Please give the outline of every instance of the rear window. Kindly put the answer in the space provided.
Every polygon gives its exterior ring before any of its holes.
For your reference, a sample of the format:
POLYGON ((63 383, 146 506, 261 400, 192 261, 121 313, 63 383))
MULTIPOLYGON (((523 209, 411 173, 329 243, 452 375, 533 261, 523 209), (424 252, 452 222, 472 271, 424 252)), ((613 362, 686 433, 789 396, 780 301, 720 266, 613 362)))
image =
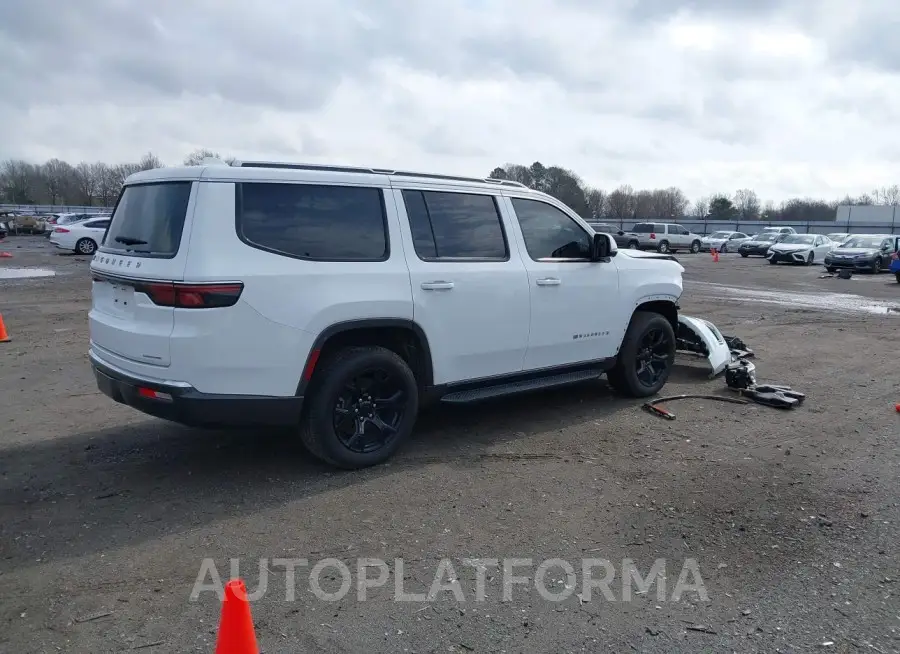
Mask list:
POLYGON ((249 182, 236 185, 236 224, 239 237, 248 245, 292 258, 325 261, 382 261, 388 258, 389 252, 386 217, 381 189, 370 187, 249 182))
POLYGON ((123 252, 151 257, 170 258, 177 254, 181 239, 192 186, 191 181, 180 181, 126 186, 112 215, 112 222, 103 244, 102 251, 123 252))

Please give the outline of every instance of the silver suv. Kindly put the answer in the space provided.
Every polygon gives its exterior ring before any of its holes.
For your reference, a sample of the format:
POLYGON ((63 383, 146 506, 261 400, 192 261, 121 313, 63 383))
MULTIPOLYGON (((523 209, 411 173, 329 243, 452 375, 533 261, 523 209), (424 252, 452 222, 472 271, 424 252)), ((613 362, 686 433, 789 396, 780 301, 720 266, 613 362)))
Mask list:
POLYGON ((662 253, 673 252, 680 250, 688 250, 693 253, 699 252, 701 247, 701 237, 678 224, 664 223, 637 223, 630 231, 626 232, 626 236, 631 237, 629 246, 633 249, 652 249, 662 253))

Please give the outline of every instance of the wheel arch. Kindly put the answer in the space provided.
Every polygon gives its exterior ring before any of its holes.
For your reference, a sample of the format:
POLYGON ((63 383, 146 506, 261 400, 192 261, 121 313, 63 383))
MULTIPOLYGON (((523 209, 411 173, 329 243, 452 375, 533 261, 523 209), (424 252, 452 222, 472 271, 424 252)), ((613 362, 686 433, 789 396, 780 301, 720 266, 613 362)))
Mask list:
POLYGON ((679 307, 677 303, 672 300, 655 299, 645 301, 638 304, 635 308, 632 317, 633 319, 634 314, 640 312, 651 312, 659 314, 666 318, 671 325, 676 334, 678 327, 678 315, 679 307))
POLYGON ((396 318, 364 319, 344 321, 330 325, 319 334, 310 350, 304 363, 296 394, 301 397, 315 376, 321 358, 340 348, 352 346, 380 346, 392 350, 404 359, 413 371, 420 388, 425 388, 433 384, 433 365, 430 347, 426 334, 419 324, 412 320, 396 318))

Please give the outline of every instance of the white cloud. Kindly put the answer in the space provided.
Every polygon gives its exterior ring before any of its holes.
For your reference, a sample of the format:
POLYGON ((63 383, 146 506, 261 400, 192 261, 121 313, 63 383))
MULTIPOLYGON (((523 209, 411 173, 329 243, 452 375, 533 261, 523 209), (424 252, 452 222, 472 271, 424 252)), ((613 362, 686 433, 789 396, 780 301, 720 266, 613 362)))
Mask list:
POLYGON ((249 4, 235 0, 138 3, 98 0, 61 4, 48 0, 12 0, 0 6, 0 89, 0 158, 127 161, 149 150, 176 164, 193 148, 205 147, 244 158, 344 163, 481 175, 506 162, 556 164, 572 168, 590 184, 608 189, 625 182, 637 187, 681 186, 690 197, 748 187, 773 200, 797 194, 833 198, 893 182, 900 136, 895 128, 900 107, 896 44, 885 39, 884 25, 900 13, 889 0, 872 0, 863 8, 834 0, 737 3, 691 2, 689 11, 660 0, 633 0, 629 3, 537 0, 453 1, 272 0, 249 4))

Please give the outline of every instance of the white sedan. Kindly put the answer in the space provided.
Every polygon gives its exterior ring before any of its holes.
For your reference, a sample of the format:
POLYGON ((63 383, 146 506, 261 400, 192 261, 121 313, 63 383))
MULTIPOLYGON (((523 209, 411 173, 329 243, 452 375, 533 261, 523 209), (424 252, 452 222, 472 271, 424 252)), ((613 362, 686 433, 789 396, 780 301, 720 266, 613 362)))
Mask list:
POLYGON ((701 238, 701 250, 708 251, 715 249, 719 252, 723 253, 728 252, 737 252, 740 245, 744 242, 749 241, 751 237, 744 233, 733 231, 716 231, 709 235, 701 238))
POLYGON ((85 255, 93 255, 101 243, 110 224, 110 217, 105 217, 85 220, 56 227, 50 235, 50 242, 58 248, 85 255))
POLYGON ((826 236, 818 234, 790 234, 779 242, 774 244, 768 249, 766 257, 772 265, 782 262, 810 265, 824 260, 825 255, 838 245, 826 236))

